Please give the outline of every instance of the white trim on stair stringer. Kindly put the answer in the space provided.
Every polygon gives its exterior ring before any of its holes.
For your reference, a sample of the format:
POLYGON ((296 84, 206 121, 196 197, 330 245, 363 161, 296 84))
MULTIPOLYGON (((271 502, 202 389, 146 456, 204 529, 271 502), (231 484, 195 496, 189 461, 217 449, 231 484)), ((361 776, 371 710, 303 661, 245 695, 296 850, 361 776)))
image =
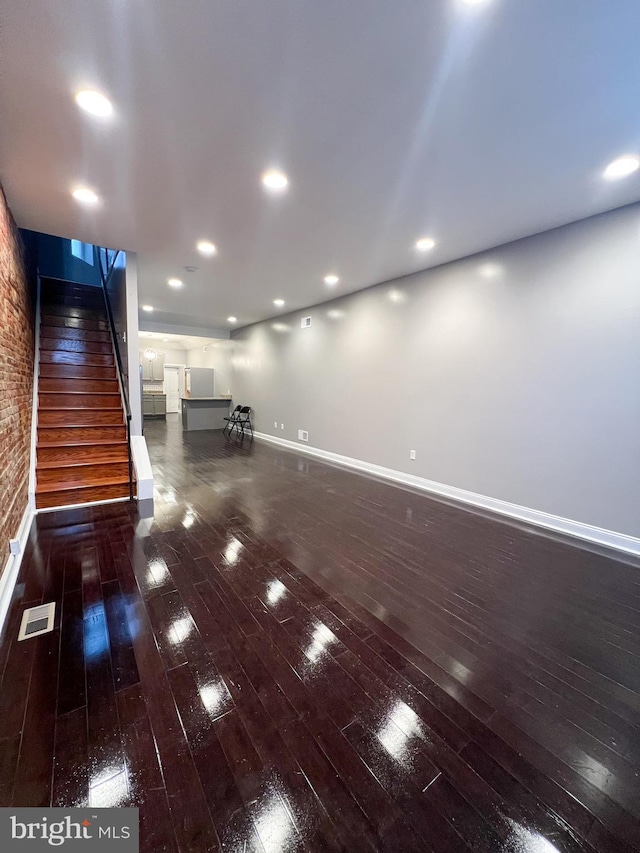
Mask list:
POLYGON ((15 555, 10 555, 4 567, 0 580, 0 638, 2 634, 5 620, 9 609, 31 526, 35 513, 28 502, 23 514, 17 535, 20 547, 19 553, 15 555))
POLYGON ((439 483, 420 477, 360 460, 260 432, 255 432, 255 438, 344 467, 354 469, 375 477, 418 489, 458 502, 478 507, 534 525, 631 554, 640 555, 640 538, 635 537, 557 516, 544 512, 439 483))

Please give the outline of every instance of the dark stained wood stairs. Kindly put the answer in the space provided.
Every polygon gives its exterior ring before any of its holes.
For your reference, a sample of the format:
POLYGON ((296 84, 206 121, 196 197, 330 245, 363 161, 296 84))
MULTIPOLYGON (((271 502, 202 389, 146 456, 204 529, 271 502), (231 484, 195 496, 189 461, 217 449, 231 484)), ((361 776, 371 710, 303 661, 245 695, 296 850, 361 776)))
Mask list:
POLYGON ((129 497, 129 463, 126 424, 102 288, 43 278, 41 282, 41 305, 36 466, 36 505, 37 509, 129 497))

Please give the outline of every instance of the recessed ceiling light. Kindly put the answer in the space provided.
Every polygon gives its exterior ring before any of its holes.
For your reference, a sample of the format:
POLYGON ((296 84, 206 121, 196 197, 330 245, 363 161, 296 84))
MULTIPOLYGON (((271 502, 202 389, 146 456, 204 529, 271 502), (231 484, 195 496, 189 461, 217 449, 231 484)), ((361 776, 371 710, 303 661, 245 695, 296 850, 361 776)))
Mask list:
POLYGON ((152 305, 143 305, 142 308, 142 310, 147 312, 151 312, 154 310, 152 305))
POLYGON ((217 254, 217 247, 212 242, 205 240, 200 240, 196 245, 197 250, 204 256, 212 256, 217 254))
POLYGON ((604 171, 604 177, 610 179, 615 179, 627 176, 631 174, 640 168, 640 159, 633 155, 624 155, 611 162, 604 171))
POLYGON ((287 176, 282 172, 275 170, 265 172, 262 176, 262 182, 264 186, 270 190, 277 191, 282 191, 286 189, 289 182, 287 176))
POLYGON ((486 0, 462 0, 468 5, 478 5, 484 2, 486 2, 486 0))
POLYGON ((283 299, 275 299, 274 301, 273 299, 273 304, 278 307, 280 307, 284 306, 285 303, 283 299))
POLYGON ((330 275, 325 276, 324 281, 327 285, 332 286, 336 285, 339 281, 339 277, 337 275, 333 274, 328 274, 330 275))
POLYGON ((75 189, 72 193, 74 199, 84 204, 95 205, 99 200, 98 194, 86 187, 80 187, 75 189))
POLYGON ((163 338, 163 342, 168 342, 169 340, 169 338, 163 338))
POLYGON ((229 316, 226 320, 230 323, 235 323, 237 322, 237 318, 234 316, 229 316))
POLYGON ((107 117, 113 113, 113 106, 107 97, 94 90, 82 90, 76 93, 75 99, 78 105, 85 111, 93 115, 101 117, 107 117))
POLYGON ((418 239, 415 245, 416 249, 420 251, 428 251, 434 248, 436 244, 434 239, 429 237, 425 237, 418 239))
POLYGON ((168 281, 169 286, 173 287, 174 288, 181 288, 183 285, 183 281, 177 278, 169 278, 168 281))

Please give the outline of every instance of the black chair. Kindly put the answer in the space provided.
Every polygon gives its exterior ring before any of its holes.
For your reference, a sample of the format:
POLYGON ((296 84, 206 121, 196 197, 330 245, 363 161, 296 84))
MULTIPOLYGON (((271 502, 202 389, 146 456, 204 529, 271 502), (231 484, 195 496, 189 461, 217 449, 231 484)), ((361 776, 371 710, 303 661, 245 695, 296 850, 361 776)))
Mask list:
POLYGON ((245 432, 249 432, 252 440, 253 440, 253 428, 251 420, 251 406, 243 406, 240 411, 240 412, 232 429, 235 429, 241 436, 241 441, 245 440, 244 439, 245 432))
POLYGON ((223 432, 225 435, 228 429, 230 435, 239 417, 242 410, 242 406, 238 404, 228 417, 224 417, 224 421, 228 421, 223 430, 223 432))

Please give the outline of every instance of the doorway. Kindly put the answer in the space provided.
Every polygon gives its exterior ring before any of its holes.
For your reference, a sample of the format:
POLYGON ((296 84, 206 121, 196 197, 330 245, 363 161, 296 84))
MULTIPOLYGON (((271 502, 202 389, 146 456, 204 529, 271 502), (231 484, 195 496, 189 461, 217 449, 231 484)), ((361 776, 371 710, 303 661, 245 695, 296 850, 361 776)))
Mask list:
POLYGON ((166 409, 167 413, 175 413, 179 412, 180 408, 179 369, 176 365, 169 367, 165 366, 164 371, 164 380, 166 399, 166 409))

